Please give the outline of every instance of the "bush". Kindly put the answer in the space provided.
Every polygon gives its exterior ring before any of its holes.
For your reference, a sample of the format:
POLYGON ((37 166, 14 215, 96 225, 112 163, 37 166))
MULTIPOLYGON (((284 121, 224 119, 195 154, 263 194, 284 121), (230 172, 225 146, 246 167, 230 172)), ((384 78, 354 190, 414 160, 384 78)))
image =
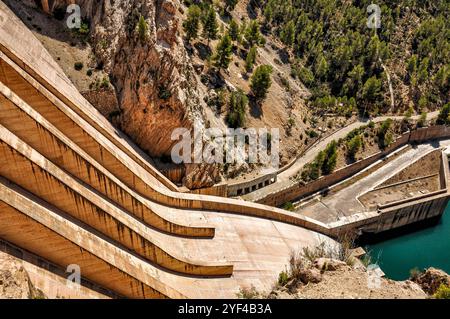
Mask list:
POLYGON ((450 124, 450 103, 446 103, 448 104, 444 105, 439 114, 436 123, 442 125, 446 125, 450 124))
POLYGON ((240 299, 257 299, 261 296, 260 294, 252 284, 251 288, 241 288, 236 296, 240 299))
POLYGON ((283 286, 284 286, 288 283, 289 279, 289 275, 288 275, 287 271, 283 271, 279 274, 278 281, 278 285, 283 286))
POLYGON ((81 71, 83 69, 84 65, 82 62, 76 62, 74 65, 74 69, 78 71, 81 71))
POLYGON ((158 92, 158 98, 162 100, 168 100, 172 95, 172 94, 168 88, 164 86, 160 86, 158 92))
POLYGON ((417 123, 417 126, 420 127, 424 127, 426 124, 427 117, 427 113, 426 112, 422 112, 420 117, 417 123))
POLYGON ((319 135, 316 131, 312 130, 309 130, 305 133, 311 138, 315 138, 319 136, 319 135))
POLYGON ((148 25, 144 17, 141 15, 138 22, 137 26, 137 30, 139 38, 143 43, 147 38, 148 34, 148 25))
POLYGON ((434 298, 439 299, 450 299, 450 286, 443 284, 442 283, 436 292, 433 296, 434 298))
POLYGON ((283 209, 290 211, 294 211, 295 209, 295 207, 292 202, 287 202, 283 205, 283 209))

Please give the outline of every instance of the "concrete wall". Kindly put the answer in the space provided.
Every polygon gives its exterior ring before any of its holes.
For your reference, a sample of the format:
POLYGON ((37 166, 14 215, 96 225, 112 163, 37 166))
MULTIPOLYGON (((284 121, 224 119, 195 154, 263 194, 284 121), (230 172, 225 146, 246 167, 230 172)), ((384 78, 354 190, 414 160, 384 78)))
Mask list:
POLYGON ((301 197, 307 196, 329 187, 350 177, 391 153, 397 149, 409 143, 422 143, 434 139, 450 137, 450 128, 445 126, 431 126, 433 127, 422 128, 406 133, 399 137, 396 141, 383 151, 382 151, 336 171, 329 175, 320 177, 320 178, 305 185, 298 183, 288 188, 275 193, 270 194, 264 198, 258 200, 258 203, 273 206, 279 206, 289 201, 295 200, 301 197))

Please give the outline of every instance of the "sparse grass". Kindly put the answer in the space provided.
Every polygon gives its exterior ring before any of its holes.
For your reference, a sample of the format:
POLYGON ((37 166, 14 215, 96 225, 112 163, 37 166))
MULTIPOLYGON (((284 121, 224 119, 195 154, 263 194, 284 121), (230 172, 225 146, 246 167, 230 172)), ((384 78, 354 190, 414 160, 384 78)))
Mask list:
POLYGON ((355 243, 357 236, 358 235, 354 232, 348 232, 339 236, 338 240, 340 244, 338 251, 338 259, 347 263, 348 265, 353 266, 354 262, 355 262, 352 256, 352 251, 355 247, 355 243))
POLYGON ((239 292, 237 293, 237 297, 240 299, 257 299, 261 297, 261 295, 253 285, 249 288, 240 288, 239 292))

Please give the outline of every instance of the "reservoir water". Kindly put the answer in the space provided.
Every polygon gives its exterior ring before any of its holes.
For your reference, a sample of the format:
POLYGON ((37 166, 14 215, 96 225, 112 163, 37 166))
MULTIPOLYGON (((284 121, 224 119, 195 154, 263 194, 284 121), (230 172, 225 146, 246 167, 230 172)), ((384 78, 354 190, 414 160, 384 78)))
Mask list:
POLYGON ((367 246, 366 249, 370 254, 373 262, 377 263, 385 273, 388 278, 396 280, 404 280, 410 277, 410 270, 414 268, 421 270, 425 268, 432 267, 438 268, 450 273, 450 205, 449 203, 441 220, 437 225, 413 232, 372 245, 367 246))

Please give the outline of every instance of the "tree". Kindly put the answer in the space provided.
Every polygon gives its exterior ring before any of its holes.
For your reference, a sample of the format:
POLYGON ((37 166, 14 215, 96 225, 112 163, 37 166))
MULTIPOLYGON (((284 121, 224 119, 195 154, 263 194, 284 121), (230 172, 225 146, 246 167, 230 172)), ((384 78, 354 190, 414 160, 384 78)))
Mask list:
POLYGON ((238 0, 225 0, 225 9, 228 11, 233 11, 238 2, 238 0))
POLYGON ((328 73, 329 66, 324 56, 322 54, 319 59, 316 62, 315 68, 315 72, 316 76, 320 79, 325 79, 328 73))
POLYGON ((426 125, 427 118, 427 114, 426 112, 422 112, 418 121, 417 124, 418 127, 425 127, 426 125))
POLYGON ((389 146, 393 141, 393 136, 391 132, 389 132, 390 129, 392 125, 393 120, 391 118, 387 118, 381 125, 379 129, 377 134, 379 141, 379 147, 383 149, 389 146))
POLYGON ((186 34, 186 38, 189 42, 191 39, 195 39, 198 37, 198 33, 200 24, 201 10, 197 5, 191 5, 188 10, 187 17, 187 18, 183 23, 183 27, 186 34))
POLYGON ((233 91, 230 96, 228 113, 226 119, 229 127, 233 128, 237 128, 242 127, 245 123, 246 115, 246 111, 248 103, 248 98, 240 88, 238 91, 233 91))
POLYGON ((221 39, 218 44, 217 46, 215 55, 213 57, 214 64, 217 68, 222 69, 227 69, 232 59, 232 42, 231 37, 227 34, 225 34, 221 39))
POLYGON ((362 139, 360 135, 356 135, 347 142, 347 155, 353 160, 355 160, 356 153, 358 152, 362 145, 362 139))
POLYGON ((140 40, 143 42, 147 39, 148 33, 148 26, 146 21, 145 18, 141 15, 138 22, 137 29, 138 35, 140 40))
POLYGON ((249 72, 253 69, 254 63, 256 62, 257 50, 256 46, 252 46, 248 53, 246 57, 245 64, 246 71, 249 72))
POLYGON ((380 96, 381 92, 381 81, 376 78, 377 77, 373 76, 366 81, 363 88, 363 92, 362 95, 363 99, 369 102, 373 102, 377 100, 380 96))
POLYGON ((229 30, 229 34, 232 40, 235 41, 239 41, 240 39, 240 31, 239 27, 237 23, 233 18, 230 23, 229 30))
POLYGON ((337 142, 333 140, 333 141, 328 144, 325 150, 325 158, 322 166, 322 170, 323 174, 327 175, 332 173, 334 170, 336 166, 337 162, 337 142))
POLYGON ((216 17, 216 14, 213 7, 211 5, 207 10, 205 17, 203 21, 203 35, 208 41, 208 46, 211 39, 212 40, 213 40, 217 38, 218 29, 218 25, 216 17))
POLYGON ((259 45, 257 46, 264 44, 264 39, 262 36, 260 32, 260 28, 259 24, 257 20, 252 20, 248 26, 245 31, 245 39, 247 42, 248 46, 259 45))
POLYGON ((259 101, 263 100, 266 97, 268 90, 272 84, 271 79, 272 67, 268 65, 263 65, 258 67, 257 67, 253 74, 251 78, 251 82, 250 86, 254 96, 259 101))
POLYGON ((439 114, 437 119, 436 123, 440 125, 446 125, 450 124, 450 103, 446 103, 448 104, 444 105, 439 114))
POLYGON ((293 45, 293 44, 295 40, 295 25, 293 20, 289 21, 283 29, 281 33, 281 39, 283 43, 289 46, 293 45))

